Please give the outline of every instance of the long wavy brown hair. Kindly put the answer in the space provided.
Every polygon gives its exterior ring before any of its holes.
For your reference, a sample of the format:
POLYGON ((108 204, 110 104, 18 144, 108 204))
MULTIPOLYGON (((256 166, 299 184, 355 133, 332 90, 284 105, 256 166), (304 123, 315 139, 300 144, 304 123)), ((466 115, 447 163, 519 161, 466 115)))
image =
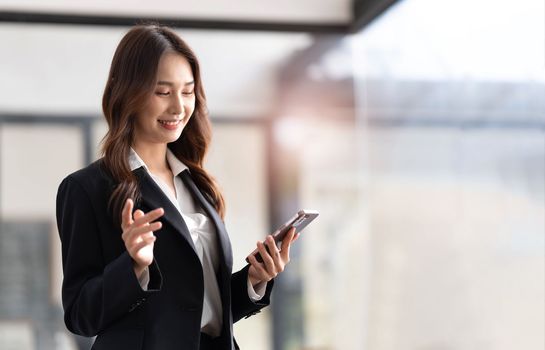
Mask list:
POLYGON ((136 176, 131 172, 128 160, 130 149, 134 139, 134 124, 136 114, 140 111, 155 88, 157 69, 161 55, 167 51, 176 52, 185 57, 191 66, 194 79, 195 103, 194 111, 178 140, 168 144, 168 148, 189 168, 195 182, 223 219, 225 214, 225 205, 222 193, 212 176, 204 169, 203 164, 211 139, 211 128, 198 60, 188 45, 170 28, 155 24, 134 26, 122 39, 115 52, 103 96, 102 107, 109 129, 102 142, 103 164, 117 183, 109 200, 109 207, 113 211, 115 219, 120 218, 123 205, 128 198, 132 198, 137 204, 141 198, 136 176))

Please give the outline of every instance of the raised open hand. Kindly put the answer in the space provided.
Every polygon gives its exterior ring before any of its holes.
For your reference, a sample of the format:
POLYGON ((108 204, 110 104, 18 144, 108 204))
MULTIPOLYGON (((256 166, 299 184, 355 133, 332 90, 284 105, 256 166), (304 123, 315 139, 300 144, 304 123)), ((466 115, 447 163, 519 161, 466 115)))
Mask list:
POLYGON ((156 237, 153 233, 161 228, 162 224, 158 221, 152 222, 164 214, 164 210, 160 207, 145 214, 142 210, 137 210, 132 214, 134 203, 132 199, 127 199, 122 211, 122 222, 121 226, 123 231, 122 236, 126 248, 134 263, 135 275, 140 276, 144 269, 152 263, 153 259, 153 248, 156 237))

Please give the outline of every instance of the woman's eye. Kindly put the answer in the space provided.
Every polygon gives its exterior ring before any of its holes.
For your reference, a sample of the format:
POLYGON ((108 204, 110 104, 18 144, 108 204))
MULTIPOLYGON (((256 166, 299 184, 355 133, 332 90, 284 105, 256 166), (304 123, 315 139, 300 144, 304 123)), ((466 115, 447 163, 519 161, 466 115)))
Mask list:
POLYGON ((156 92, 157 95, 164 96, 168 96, 169 94, 169 92, 156 92))
POLYGON ((188 96, 193 95, 194 91, 189 91, 191 92, 182 92, 182 94, 188 96))

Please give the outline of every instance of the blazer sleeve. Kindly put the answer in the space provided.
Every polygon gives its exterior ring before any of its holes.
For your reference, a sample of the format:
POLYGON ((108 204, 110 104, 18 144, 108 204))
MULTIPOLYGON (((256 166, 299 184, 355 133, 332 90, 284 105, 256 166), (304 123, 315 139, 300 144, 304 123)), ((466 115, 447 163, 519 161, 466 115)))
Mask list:
POLYGON ((255 302, 251 300, 248 294, 248 287, 247 283, 248 279, 248 274, 250 265, 246 265, 244 268, 237 272, 232 274, 231 282, 232 306, 233 322, 236 322, 243 318, 247 318, 260 312, 260 310, 270 304, 270 297, 274 283, 274 279, 267 283, 266 290, 263 298, 255 302))
POLYGON ((161 289, 161 279, 158 267, 155 261, 150 267, 150 273, 151 279, 148 291, 142 290, 134 272, 132 260, 126 251, 112 261, 106 262, 103 254, 97 217, 98 213, 94 211, 91 198, 83 186, 74 177, 70 176, 63 180, 58 189, 56 205, 57 224, 62 245, 62 257, 64 277, 62 289, 62 299, 64 311, 64 320, 67 327, 71 332, 85 336, 94 336, 109 326, 108 325, 132 311, 143 303, 147 295, 161 289))

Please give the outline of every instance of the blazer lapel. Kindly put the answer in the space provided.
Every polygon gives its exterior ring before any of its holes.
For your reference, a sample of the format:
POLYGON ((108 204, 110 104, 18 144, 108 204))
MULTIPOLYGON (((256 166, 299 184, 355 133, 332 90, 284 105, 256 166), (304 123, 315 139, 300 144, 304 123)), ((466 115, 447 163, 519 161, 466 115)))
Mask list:
POLYGON ((138 178, 140 185, 140 189, 142 196, 142 200, 146 205, 151 210, 161 207, 164 209, 164 214, 162 218, 177 230, 193 249, 196 253, 195 247, 189 231, 185 222, 177 209, 165 195, 143 167, 141 167, 133 171, 138 178))
POLYGON ((219 240, 224 261, 229 271, 231 271, 233 262, 231 245, 224 225, 216 210, 212 206, 204 197, 193 180, 188 170, 184 170, 179 175, 192 194, 195 199, 198 200, 201 205, 215 224, 217 235, 219 240))
POLYGON ((223 327, 229 329, 231 334, 233 333, 232 315, 231 308, 231 278, 233 261, 231 245, 223 222, 215 209, 205 198, 194 182, 188 170, 184 170, 179 175, 184 183, 192 194, 195 199, 199 202, 215 225, 218 239, 221 247, 221 255, 224 261, 220 265, 219 275, 216 276, 221 291, 221 296, 223 307, 223 327))

